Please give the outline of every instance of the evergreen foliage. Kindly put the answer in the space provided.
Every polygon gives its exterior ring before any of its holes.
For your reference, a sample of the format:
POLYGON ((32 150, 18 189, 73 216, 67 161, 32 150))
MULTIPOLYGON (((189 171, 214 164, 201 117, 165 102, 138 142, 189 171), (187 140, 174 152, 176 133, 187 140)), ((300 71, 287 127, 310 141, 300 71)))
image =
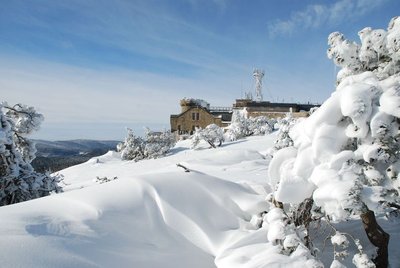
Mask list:
POLYGON ((209 124, 205 129, 197 128, 196 128, 195 132, 192 136, 191 141, 192 139, 192 148, 193 148, 197 147, 201 140, 205 140, 212 148, 215 148, 221 146, 224 141, 224 133, 223 129, 215 124, 209 124))
POLYGON ((131 160, 138 161, 144 159, 156 158, 161 157, 167 154, 171 148, 175 146, 176 142, 175 137, 170 131, 156 132, 149 130, 151 129, 146 128, 145 137, 144 139, 140 137, 135 136, 132 129, 128 128, 128 133, 125 141, 117 145, 117 151, 121 153, 121 158, 124 160, 131 160))
POLYGON ((225 135, 227 139, 232 141, 240 139, 248 136, 255 135, 265 135, 270 133, 274 130, 274 126, 277 120, 269 118, 265 116, 252 117, 248 117, 246 110, 235 110, 233 113, 231 123, 227 128, 225 135))
POLYGON ((57 185, 62 177, 35 172, 31 164, 32 161, 35 157, 36 150, 33 142, 27 138, 28 135, 39 129, 40 125, 43 120, 43 116, 36 112, 34 108, 19 104, 11 106, 3 102, 0 106, 0 205, 7 205, 49 195, 52 192, 60 192, 62 188, 57 185))
POLYGON ((293 146, 293 141, 291 137, 289 136, 289 132, 294 125, 296 124, 297 120, 293 117, 291 113, 287 113, 285 117, 278 120, 277 124, 279 129, 278 134, 277 140, 275 141, 274 150, 280 150, 280 149, 288 147, 293 146))
POLYGON ((174 147, 176 143, 176 139, 174 135, 169 131, 156 132, 152 131, 148 128, 146 128, 145 137, 145 141, 144 154, 145 158, 157 158, 166 155, 169 151, 170 149, 174 147))
POLYGON ((143 138, 134 135, 134 133, 132 129, 128 128, 127 131, 127 136, 123 142, 117 145, 117 151, 121 153, 121 158, 124 160, 132 160, 137 161, 141 160, 145 158, 144 152, 145 144, 143 138))
MULTIPOLYGON (((328 55, 341 69, 337 76, 338 85, 336 90, 328 100, 308 118, 298 123, 285 133, 291 141, 276 152, 270 164, 269 172, 271 185, 275 189, 274 198, 279 202, 294 205, 299 204, 311 196, 315 208, 320 211, 325 219, 337 222, 344 221, 358 217, 362 223, 370 242, 377 247, 377 254, 372 256, 374 265, 359 248, 359 253, 353 256, 353 263, 358 267, 388 267, 387 251, 389 236, 377 223, 375 216, 399 209, 400 195, 400 131, 400 75, 400 17, 391 19, 387 31, 365 28, 359 32, 361 44, 346 40, 342 34, 337 32, 331 34, 328 39, 328 55)), ((332 266, 340 268, 340 261, 335 258, 332 266)), ((335 244, 341 236, 337 235, 332 238, 335 244)))

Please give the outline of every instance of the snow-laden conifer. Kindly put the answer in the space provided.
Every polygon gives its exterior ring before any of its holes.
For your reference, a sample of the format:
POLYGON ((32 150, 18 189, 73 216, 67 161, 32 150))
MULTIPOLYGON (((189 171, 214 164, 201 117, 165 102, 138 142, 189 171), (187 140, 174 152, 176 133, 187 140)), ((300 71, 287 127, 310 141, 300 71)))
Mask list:
POLYGON ((246 109, 241 110, 234 110, 232 117, 231 124, 227 128, 225 135, 226 139, 232 141, 240 139, 248 136, 255 135, 265 135, 270 133, 274 130, 274 126, 276 122, 276 120, 272 118, 269 118, 265 116, 251 117, 248 116, 246 109))
POLYGON ((224 133, 223 129, 215 124, 211 124, 206 127, 206 128, 202 129, 200 128, 196 128, 195 132, 192 136, 191 141, 192 139, 192 148, 193 148, 197 147, 201 140, 203 140, 207 142, 211 147, 215 148, 221 146, 224 141, 224 133))
POLYGON ((144 154, 145 158, 157 158, 166 155, 170 150, 170 149, 174 147, 176 143, 176 139, 174 135, 169 131, 165 130, 161 132, 156 132, 152 131, 148 128, 146 128, 145 135, 145 141, 144 154))
POLYGON ((118 144, 117 147, 117 151, 121 153, 121 158, 124 160, 132 160, 137 161, 141 160, 145 158, 144 152, 145 144, 143 138, 136 136, 135 135, 132 129, 128 128, 127 131, 127 135, 124 141, 124 142, 118 144))
POLYGON ((283 148, 288 147, 293 145, 293 141, 291 137, 289 136, 289 132, 293 126, 294 126, 297 121, 298 120, 293 117, 292 113, 288 113, 284 116, 286 117, 281 118, 277 121, 278 129, 279 127, 277 140, 275 141, 274 150, 278 150, 283 148))
POLYGON ((232 116, 231 123, 227 128, 226 136, 228 140, 234 141, 250 135, 249 125, 249 121, 247 119, 247 113, 245 109, 241 110, 234 110, 232 116))
MULTIPOLYGON (((308 118, 295 125, 289 132, 289 136, 293 141, 293 145, 277 151, 270 164, 269 175, 271 185, 275 190, 274 197, 279 203, 298 204, 311 197, 316 207, 320 208, 326 218, 338 222, 358 217, 362 223, 369 239, 373 245, 377 247, 377 255, 373 256, 376 267, 387 267, 389 235, 379 225, 376 220, 377 215, 399 209, 400 181, 399 173, 400 161, 399 131, 400 121, 400 44, 400 17, 391 20, 387 31, 365 28, 359 32, 361 44, 346 40, 342 34, 337 32, 331 34, 328 40, 329 48, 328 55, 341 69, 338 74, 338 86, 330 98, 308 118)), ((371 263, 365 253, 359 252, 352 258, 356 267, 371 267, 371 263)), ((333 266, 341 266, 336 261, 333 266)))
POLYGON ((274 126, 277 121, 276 120, 272 118, 268 118, 267 116, 258 116, 256 117, 252 117, 248 118, 249 124, 248 122, 249 133, 251 133, 251 135, 265 135, 270 133, 274 130, 274 126))
POLYGON ((156 132, 151 130, 148 128, 145 129, 145 138, 140 137, 135 135, 132 129, 128 128, 127 136, 124 141, 117 146, 117 151, 121 153, 121 158, 124 160, 131 160, 138 161, 144 159, 157 158, 166 155, 169 150, 175 146, 176 140, 174 135, 169 131, 156 132))
POLYGON ((19 104, 12 106, 3 102, 0 106, 0 205, 6 205, 20 202, 48 195, 52 192, 60 192, 62 188, 58 186, 58 182, 62 179, 58 176, 52 176, 35 172, 31 164, 32 161, 35 157, 36 150, 34 142, 28 139, 28 135, 34 131, 38 130, 43 119, 43 115, 36 112, 34 108, 19 104))

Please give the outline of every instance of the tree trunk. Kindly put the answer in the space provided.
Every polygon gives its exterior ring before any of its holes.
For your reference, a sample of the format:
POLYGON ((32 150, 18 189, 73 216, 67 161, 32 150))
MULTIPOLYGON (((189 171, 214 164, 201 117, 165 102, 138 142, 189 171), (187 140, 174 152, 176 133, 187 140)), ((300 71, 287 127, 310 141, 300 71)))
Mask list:
POLYGON ((206 141, 209 143, 212 148, 216 148, 215 144, 209 140, 206 141))
POLYGON ((312 198, 307 198, 300 204, 297 210, 294 214, 294 220, 295 226, 299 226, 304 225, 305 229, 306 227, 307 234, 305 237, 305 246, 310 249, 311 243, 309 233, 309 226, 312 220, 312 215, 311 211, 313 204, 314 203, 312 198))
POLYGON ((274 198, 273 197, 272 202, 274 205, 274 206, 283 210, 284 209, 283 204, 282 202, 278 201, 274 198))
POLYGON ((383 230, 377 222, 374 212, 368 209, 367 211, 361 214, 361 217, 363 224, 365 230, 369 240, 377 249, 377 256, 373 260, 377 268, 388 268, 388 247, 390 235, 383 230))

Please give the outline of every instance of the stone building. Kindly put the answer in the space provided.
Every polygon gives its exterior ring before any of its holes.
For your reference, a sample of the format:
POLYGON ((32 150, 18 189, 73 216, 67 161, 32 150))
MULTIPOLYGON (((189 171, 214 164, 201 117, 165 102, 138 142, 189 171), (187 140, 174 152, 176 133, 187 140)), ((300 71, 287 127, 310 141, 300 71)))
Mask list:
POLYGON ((196 127, 199 128, 204 128, 211 124, 215 124, 221 127, 225 127, 230 123, 232 115, 232 109, 223 107, 210 107, 209 103, 203 100, 195 99, 182 99, 180 102, 181 110, 180 114, 170 116, 171 132, 177 131, 179 135, 180 134, 192 134, 196 127))
POLYGON ((233 105, 233 109, 239 110, 246 109, 247 113, 249 117, 266 116, 272 118, 277 118, 284 117, 286 113, 291 112, 294 117, 304 117, 308 116, 308 112, 315 107, 319 107, 319 105, 312 104, 284 103, 277 103, 266 101, 256 101, 249 99, 237 99, 233 105))
POLYGON ((256 101, 249 99, 237 99, 235 103, 230 107, 210 107, 210 104, 203 100, 195 99, 182 99, 180 102, 181 110, 180 114, 170 116, 171 132, 176 132, 179 134, 192 134, 196 127, 199 128, 204 128, 211 124, 215 124, 221 127, 225 127, 229 125, 231 121, 233 111, 246 109, 248 117, 266 116, 272 118, 280 118, 284 117, 286 113, 291 112, 294 117, 307 117, 311 108, 320 106, 319 105, 309 104, 285 103, 276 103, 265 101, 256 101))

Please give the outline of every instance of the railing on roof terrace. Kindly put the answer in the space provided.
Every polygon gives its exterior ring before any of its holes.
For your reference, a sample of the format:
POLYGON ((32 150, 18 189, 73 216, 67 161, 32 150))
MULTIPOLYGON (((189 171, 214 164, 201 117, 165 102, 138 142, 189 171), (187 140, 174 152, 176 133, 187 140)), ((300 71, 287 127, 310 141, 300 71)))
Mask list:
POLYGON ((211 107, 208 109, 212 112, 230 112, 232 111, 232 107, 211 107))

